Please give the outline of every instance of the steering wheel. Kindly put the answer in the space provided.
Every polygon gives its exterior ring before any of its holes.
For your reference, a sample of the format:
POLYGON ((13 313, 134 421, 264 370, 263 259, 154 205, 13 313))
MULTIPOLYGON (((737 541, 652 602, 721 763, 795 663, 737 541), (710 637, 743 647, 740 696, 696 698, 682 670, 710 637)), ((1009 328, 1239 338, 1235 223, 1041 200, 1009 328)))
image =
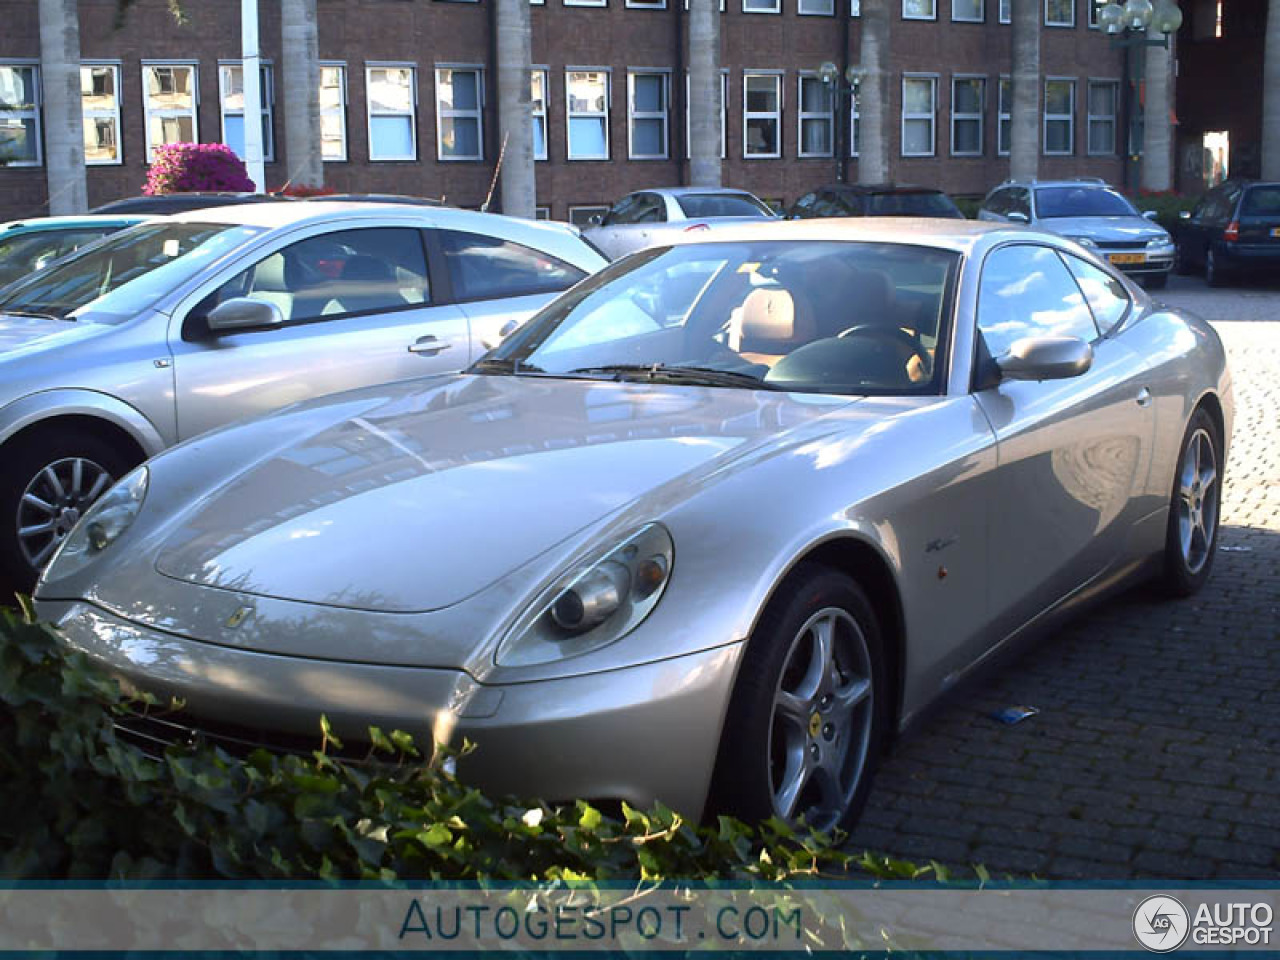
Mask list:
POLYGON ((900 327, 881 324, 859 324, 842 331, 838 338, 857 337, 866 337, 890 341, 908 350, 907 363, 913 356, 919 359, 922 370, 927 371, 931 369, 932 361, 926 349, 916 336, 900 327))

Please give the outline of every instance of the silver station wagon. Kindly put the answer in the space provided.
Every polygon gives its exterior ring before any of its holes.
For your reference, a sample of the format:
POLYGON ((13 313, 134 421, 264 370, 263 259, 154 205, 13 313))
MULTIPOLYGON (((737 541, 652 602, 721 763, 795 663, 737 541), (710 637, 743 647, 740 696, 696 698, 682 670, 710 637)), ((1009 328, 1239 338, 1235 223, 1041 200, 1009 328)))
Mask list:
POLYGON ((453 209, 387 205, 278 203, 233 206, 195 211, 134 227, 0 292, 0 586, 25 590, 91 502, 132 467, 173 444, 223 424, 334 391, 462 369, 559 293, 606 263, 572 228, 453 209))

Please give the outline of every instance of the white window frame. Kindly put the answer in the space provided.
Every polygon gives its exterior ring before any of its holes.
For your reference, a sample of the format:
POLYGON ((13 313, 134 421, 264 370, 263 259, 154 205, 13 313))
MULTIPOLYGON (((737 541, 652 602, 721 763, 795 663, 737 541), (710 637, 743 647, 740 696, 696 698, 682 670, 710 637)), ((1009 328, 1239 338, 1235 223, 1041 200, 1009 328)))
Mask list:
POLYGON ((1086 95, 1087 126, 1086 135, 1086 153, 1090 156, 1116 156, 1119 147, 1118 126, 1118 112, 1120 93, 1120 84, 1118 80, 1102 78, 1089 78, 1087 82, 1086 95), (1112 91, 1112 112, 1108 114, 1092 114, 1092 88, 1104 86, 1110 87, 1112 91), (1102 123, 1109 123, 1111 128, 1111 149, 1104 151, 1094 151, 1093 146, 1092 129, 1095 122, 1102 123))
MULTIPOLYGON (((324 108, 323 102, 320 109, 322 119, 327 114, 337 116, 340 122, 341 136, 341 155, 327 157, 323 155, 323 139, 321 148, 322 162, 346 162, 348 158, 348 136, 346 115, 348 103, 347 92, 347 66, 345 61, 321 61, 319 64, 321 77, 324 70, 337 70, 339 79, 338 87, 339 101, 337 107, 324 108)), ((323 89, 323 81, 320 88, 323 89)))
POLYGON ((1001 75, 997 78, 997 133, 996 148, 997 156, 1009 156, 1011 150, 1002 146, 1001 130, 1007 123, 1010 133, 1010 148, 1011 142, 1012 81, 1010 75, 1001 75), (1002 92, 1008 90, 1007 96, 1002 92))
POLYGON ((836 11, 836 0, 797 0, 797 15, 804 16, 834 16, 836 11), (815 5, 822 9, 812 9, 815 5), (807 5, 811 9, 806 9, 807 5))
MULTIPOLYGON (((729 69, 721 69, 721 96, 722 104, 721 117, 720 158, 725 159, 727 155, 727 121, 729 106, 729 69)), ((691 158, 691 121, 689 108, 690 98, 690 78, 687 69, 685 75, 685 97, 684 104, 685 124, 684 128, 685 136, 685 159, 691 158)))
POLYGON ((860 0, 850 0, 850 17, 860 17, 860 0))
POLYGON ((90 109, 84 106, 82 93, 82 116, 86 127, 92 122, 103 119, 111 120, 115 133, 116 155, 115 160, 90 160, 86 153, 85 166, 117 166, 123 164, 123 150, 121 116, 121 65, 119 61, 104 61, 82 60, 81 64, 83 92, 83 71, 110 69, 113 75, 114 110, 90 109))
POLYGON ((144 60, 141 64, 145 157, 148 164, 154 160, 154 148, 159 145, 151 143, 151 126, 150 121, 153 116, 164 118, 190 116, 192 123, 192 142, 199 142, 199 120, 200 90, 198 61, 184 60, 144 60), (176 110, 152 109, 149 104, 147 80, 149 70, 155 68, 183 68, 191 70, 192 80, 192 105, 190 110, 176 110))
POLYGON ((535 205, 535 220, 547 221, 551 219, 551 208, 547 205, 535 205))
POLYGON ((982 157, 985 152, 985 119, 987 80, 986 75, 976 74, 953 74, 951 85, 950 155, 960 157, 982 157), (958 83, 967 83, 979 81, 979 103, 977 112, 959 112, 956 108, 956 89, 958 83), (957 121, 977 122, 978 136, 978 147, 976 151, 959 151, 956 145, 956 131, 957 121))
POLYGON ((1012 0, 997 0, 998 10, 997 9, 998 19, 998 23, 1006 25, 1011 24, 1011 4, 1012 0))
POLYGON ((901 17, 903 20, 924 21, 936 21, 938 18, 938 0, 927 0, 931 5, 931 13, 924 15, 916 15, 908 13, 908 5, 912 0, 902 0, 901 11, 901 17))
MULTIPOLYGON (((725 12, 726 8, 726 0, 719 0, 719 9, 721 13, 725 12)), ((684 0, 684 9, 687 10, 689 9, 689 0, 684 0)))
POLYGON ((977 17, 958 16, 956 10, 956 5, 959 0, 951 0, 951 18, 952 22, 974 23, 985 23, 986 4, 985 0, 976 0, 978 7, 977 17))
POLYGON ((611 132, 612 68, 597 66, 570 67, 564 69, 565 95, 565 115, 566 159, 570 161, 608 161, 611 157, 611 132), (605 79, 605 99, 603 111, 574 111, 569 90, 572 73, 602 73, 605 79), (572 119, 580 117, 603 118, 604 144, 603 155, 575 156, 572 149, 572 119))
POLYGON ((457 63, 436 63, 434 68, 437 160, 442 163, 484 161, 484 129, 485 83, 484 69, 482 65, 457 63), (442 73, 475 73, 477 104, 473 109, 444 108, 441 97, 442 73), (475 119, 477 132, 477 154, 444 154, 443 120, 448 118, 475 119))
POLYGON ((781 0, 741 0, 741 11, 745 14, 781 14, 782 10, 781 0))
MULTIPOLYGON (((264 162, 270 163, 275 161, 274 140, 274 79, 271 60, 261 59, 260 64, 260 105, 265 124, 264 129, 263 156, 264 162)), ((224 81, 223 67, 240 67, 243 76, 243 62, 238 59, 218 60, 219 105, 221 141, 226 146, 226 121, 229 116, 243 116, 243 111, 228 111, 226 107, 227 90, 224 81)))
POLYGON ((42 91, 39 60, 14 60, 0 60, 0 66, 16 69, 31 69, 32 104, 30 109, 0 109, 0 115, 19 120, 34 119, 35 149, 35 161, 10 161, 7 166, 13 168, 25 167, 30 168, 43 166, 42 91))
POLYGON ((625 0, 625 7, 635 9, 665 10, 667 6, 666 0, 625 0))
POLYGON ((1063 21, 1051 21, 1049 11, 1052 0, 1043 0, 1043 22, 1045 27, 1064 28, 1074 28, 1076 25, 1076 0, 1066 0, 1070 5, 1070 15, 1069 20, 1063 21))
POLYGON ((366 114, 366 128, 369 163, 416 161, 418 152, 418 121, 417 117, 418 101, 418 66, 414 62, 366 61, 365 68, 366 114), (402 69, 410 71, 411 104, 407 114, 399 111, 383 111, 375 114, 372 97, 368 93, 371 87, 371 75, 375 70, 402 69), (410 134, 411 154, 404 156, 374 156, 373 119, 376 116, 408 117, 410 121, 410 134))
POLYGON ((627 69, 627 114, 628 158, 632 160, 666 160, 670 158, 670 123, 671 97, 670 68, 651 68, 641 67, 627 69), (659 111, 637 111, 634 106, 634 79, 639 76, 656 76, 661 79, 663 102, 663 109, 659 111), (660 120, 662 124, 663 150, 661 154, 640 154, 635 151, 634 138, 634 124, 635 120, 660 120))
POLYGON ((744 69, 743 74, 742 99, 742 147, 744 160, 759 160, 776 159, 782 157, 784 91, 785 87, 782 81, 785 72, 778 70, 744 69), (766 153, 749 153, 747 145, 748 121, 754 119, 774 119, 777 135, 776 152, 766 153), (770 79, 775 83, 777 110, 773 111, 751 112, 747 110, 748 78, 765 77, 770 79))
POLYGON ((549 70, 542 66, 534 66, 531 70, 531 123, 534 118, 542 118, 542 135, 540 139, 537 135, 537 125, 533 126, 533 151, 535 161, 546 161, 549 156, 549 128, 548 124, 549 108, 549 93, 550 89, 549 70), (533 89, 533 78, 536 75, 540 76, 542 88, 541 109, 534 106, 533 89))
POLYGON ((1086 18, 1087 28, 1095 30, 1102 28, 1097 17, 1103 4, 1094 0, 1085 0, 1086 6, 1086 18))
POLYGON ((565 7, 607 7, 607 0, 562 0, 565 7))
POLYGON ((1043 80, 1042 95, 1043 99, 1042 122, 1042 153, 1046 156, 1074 156, 1075 136, 1076 85, 1074 77, 1047 76, 1043 80), (1070 90, 1070 105, 1068 114, 1050 114, 1048 110, 1049 106, 1048 87, 1052 83, 1067 83, 1070 90), (1047 141, 1047 135, 1050 122, 1060 122, 1064 120, 1068 123, 1068 149, 1064 151, 1049 151, 1047 141))
POLYGON ((799 71, 797 75, 797 156, 801 158, 834 157, 836 112, 833 93, 821 80, 818 74, 812 71, 799 71), (804 150, 804 125, 806 120, 827 122, 829 150, 821 152, 812 152, 804 150), (804 109, 803 87, 806 80, 817 81, 824 100, 831 104, 827 109, 817 111, 804 109))
POLYGON ((901 91, 902 95, 900 137, 900 155, 904 157, 932 157, 937 155, 936 131, 938 88, 939 75, 935 73, 903 73, 901 91), (931 96, 931 110, 928 114, 918 113, 908 114, 906 107, 907 103, 906 91, 908 82, 912 80, 930 80, 931 96), (922 121, 929 120, 930 136, 930 148, 928 152, 907 152, 905 135, 908 121, 922 121))

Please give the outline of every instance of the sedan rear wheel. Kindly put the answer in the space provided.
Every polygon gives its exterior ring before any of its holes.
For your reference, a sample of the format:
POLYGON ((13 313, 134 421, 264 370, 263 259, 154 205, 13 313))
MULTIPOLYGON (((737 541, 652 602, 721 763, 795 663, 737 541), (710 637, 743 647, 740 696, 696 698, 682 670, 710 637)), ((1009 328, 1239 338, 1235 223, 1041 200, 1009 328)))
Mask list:
POLYGON ((877 620, 862 590, 848 578, 822 566, 798 567, 789 582, 797 587, 776 599, 764 615, 746 650, 725 725, 713 792, 713 805, 750 821, 773 816, 826 831, 850 825, 863 804, 887 733, 887 704, 881 634, 877 620))
POLYGON ((1218 538, 1222 480, 1221 465, 1221 446, 1213 419, 1201 408, 1192 417, 1182 444, 1174 481, 1166 538, 1164 584, 1168 592, 1176 596, 1188 596, 1199 590, 1210 574, 1218 538))

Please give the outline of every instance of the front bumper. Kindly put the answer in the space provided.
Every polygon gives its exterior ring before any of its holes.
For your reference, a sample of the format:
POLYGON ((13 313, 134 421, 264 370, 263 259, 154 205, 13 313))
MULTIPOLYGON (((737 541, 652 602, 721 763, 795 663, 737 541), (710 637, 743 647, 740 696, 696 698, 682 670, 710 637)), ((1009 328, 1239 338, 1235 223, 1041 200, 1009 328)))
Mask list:
POLYGON ((90 656, 135 689, 184 700, 184 710, 166 719, 199 731, 203 723, 220 730, 229 725, 269 747, 312 737, 312 747, 319 746, 319 717, 325 714, 337 736, 357 743, 367 741, 369 725, 411 733, 421 746, 437 741, 459 748, 465 738, 477 747, 460 761, 459 777, 494 795, 515 794, 555 801, 579 798, 620 799, 645 808, 656 800, 696 818, 704 807, 741 643, 735 643, 694 654, 591 675, 504 685, 481 685, 463 671, 315 660, 253 652, 183 638, 138 625, 85 602, 45 601, 39 604, 41 616, 58 627, 68 644, 90 656))

